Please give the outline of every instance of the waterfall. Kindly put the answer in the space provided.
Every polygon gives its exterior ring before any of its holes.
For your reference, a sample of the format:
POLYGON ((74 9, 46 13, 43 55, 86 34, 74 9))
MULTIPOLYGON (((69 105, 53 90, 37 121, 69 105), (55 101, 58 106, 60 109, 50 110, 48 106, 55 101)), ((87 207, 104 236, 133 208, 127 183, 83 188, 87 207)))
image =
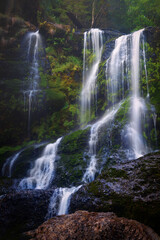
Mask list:
POLYGON ((23 189, 44 189, 48 188, 53 179, 54 175, 54 163, 56 159, 58 147, 62 139, 63 138, 59 138, 55 143, 48 144, 45 148, 43 153, 41 157, 36 160, 34 166, 30 171, 29 173, 29 177, 22 179, 20 183, 19 182, 19 187, 23 189))
MULTIPOLYGON (((113 108, 108 110, 101 119, 91 126, 90 138, 89 143, 89 151, 90 161, 89 165, 84 174, 82 179, 82 183, 87 183, 93 181, 95 177, 97 160, 96 155, 96 147, 98 140, 98 132, 101 127, 105 124, 106 124, 112 120, 119 109, 122 103, 122 102, 113 108)), ((50 200, 50 202, 47 215, 46 217, 47 219, 53 216, 53 213, 57 215, 61 215, 66 214, 68 213, 68 209, 70 202, 71 196, 80 189, 82 185, 81 185, 77 187, 65 188, 59 188, 55 190, 50 200)))
POLYGON ((115 47, 110 57, 106 62, 106 68, 107 90, 107 102, 109 105, 113 105, 123 99, 127 96, 128 92, 130 92, 131 101, 130 112, 130 123, 126 127, 128 141, 130 142, 130 154, 131 158, 137 158, 147 153, 148 149, 142 134, 142 122, 145 118, 145 114, 147 113, 147 109, 146 105, 145 100, 140 94, 140 71, 141 73, 140 59, 143 59, 146 80, 147 90, 147 97, 149 96, 149 92, 147 70, 146 63, 145 44, 144 40, 143 29, 130 34, 122 36, 115 40, 115 47), (142 48, 140 47, 142 42, 142 48))
MULTIPOLYGON (((148 113, 146 101, 149 103, 149 93, 147 69, 145 47, 145 43, 143 33, 143 29, 132 34, 122 36, 116 39, 114 48, 110 56, 106 61, 106 93, 107 107, 103 116, 93 124, 91 125, 89 143, 88 141, 89 151, 88 149, 89 162, 81 180, 81 184, 89 183, 95 179, 95 176, 98 171, 98 164, 97 147, 99 139, 100 131, 104 126, 108 127, 125 101, 129 94, 130 105, 129 112, 130 117, 122 130, 124 133, 128 148, 123 150, 129 151, 128 158, 137 158, 148 152, 148 147, 143 136, 143 126, 148 113), (147 90, 147 95, 146 99, 141 95, 140 86, 140 73, 142 72, 140 60, 143 60, 143 65, 145 73, 147 90)), ((92 108, 96 104, 97 96, 97 89, 96 82, 102 54, 103 42, 103 31, 96 29, 92 29, 84 34, 84 45, 83 68, 83 80, 81 96, 81 123, 85 123, 90 120, 93 113, 92 108)), ((36 160, 33 166, 29 171, 29 176, 20 181, 19 186, 22 189, 48 189, 54 177, 55 171, 55 162, 57 158, 57 151, 62 138, 59 138, 55 143, 51 143, 46 146, 41 157, 36 160)), ((40 37, 38 32, 34 33, 30 33, 28 37, 28 57, 31 61, 30 85, 28 90, 24 91, 24 98, 28 97, 28 119, 30 124, 31 111, 33 98, 39 90, 38 81, 39 81, 38 62, 38 54, 40 43, 40 37)), ((71 187, 61 187, 54 189, 53 194, 51 198, 46 217, 47 219, 55 215, 67 214, 72 195, 80 189, 82 185, 76 186, 69 185, 71 187)), ((2 169, 3 176, 8 171, 11 178, 13 166, 18 158, 22 151, 20 151, 6 161, 2 169)), ((156 126, 156 112, 152 110, 153 121, 155 130, 155 137, 157 137, 156 126)))
POLYGON ((121 100, 124 99, 127 90, 129 89, 130 85, 128 74, 129 74, 130 63, 128 46, 130 45, 130 35, 126 35, 118 38, 115 42, 115 47, 109 59, 107 60, 106 65, 106 69, 107 89, 107 102, 109 106, 113 106, 114 105, 121 100))
POLYGON ((139 80, 140 82, 140 39, 143 32, 143 30, 140 30, 132 34, 131 56, 131 75, 132 87, 131 112, 131 120, 130 125, 131 137, 131 141, 132 147, 135 155, 135 159, 147 153, 146 147, 142 137, 141 120, 142 116, 145 112, 146 107, 144 99, 140 97, 139 80))
POLYGON ((28 47, 27 48, 27 58, 30 65, 29 75, 28 79, 29 85, 27 89, 25 90, 24 91, 24 107, 27 108, 28 114, 28 132, 30 132, 31 116, 31 111, 34 104, 35 99, 37 92, 39 92, 40 91, 39 86, 39 78, 40 80, 39 71, 39 53, 40 49, 42 46, 41 35, 40 37, 39 31, 35 31, 37 32, 31 32, 27 34, 26 41, 28 47), (28 107, 26 107, 26 99, 28 103, 28 107))
POLYGON ((119 109, 122 103, 121 101, 118 105, 113 108, 107 110, 107 111, 101 119, 91 126, 89 144, 89 151, 88 155, 90 156, 90 162, 88 167, 86 170, 82 179, 83 182, 87 183, 93 181, 95 178, 95 174, 97 170, 96 166, 97 164, 96 152, 96 148, 98 141, 98 133, 100 129, 103 125, 108 123, 112 120, 119 109))
POLYGON ((98 73, 99 66, 101 58, 103 46, 103 31, 102 31, 98 29, 92 29, 89 31, 84 33, 84 43, 83 64, 83 84, 81 94, 81 100, 80 98, 81 104, 81 114, 80 119, 81 117, 81 123, 83 123, 87 122, 91 119, 92 109, 92 105, 94 104, 96 105, 97 92, 96 85, 96 81, 98 73))
POLYGON ((22 150, 20 151, 12 156, 13 157, 9 157, 4 164, 2 168, 2 176, 12 177, 12 170, 15 163, 18 158, 22 152, 24 150, 22 150))
POLYGON ((50 200, 50 203, 48 208, 48 212, 46 218, 47 219, 53 217, 53 213, 57 215, 69 214, 68 213, 68 208, 70 204, 70 200, 72 195, 73 194, 79 190, 82 185, 81 185, 77 187, 65 188, 59 188, 55 189, 53 194, 50 200))
MULTIPOLYGON (((140 59, 142 54, 144 62, 144 66, 146 78, 147 90, 147 97, 149 93, 147 75, 146 60, 144 42, 143 29, 132 34, 122 36, 115 40, 115 47, 110 57, 106 62, 107 95, 108 108, 103 117, 91 126, 89 144, 88 156, 90 157, 90 161, 82 179, 82 183, 88 183, 94 180, 97 169, 97 153, 96 149, 98 142, 98 137, 100 129, 106 124, 113 120, 124 101, 126 96, 130 93, 130 104, 131 102, 130 113, 131 117, 127 126, 128 141, 130 141, 130 151, 129 155, 133 158, 139 157, 143 154, 147 153, 148 150, 143 139, 141 126, 142 122, 142 118, 145 118, 146 108, 145 100, 140 95, 140 88, 139 84, 140 78, 140 59), (140 49, 141 37, 143 45, 142 53, 140 55, 141 47, 140 49)), ((93 43, 98 42, 102 33, 99 29, 95 31, 85 32, 84 37, 84 48, 83 81, 83 85, 81 95, 81 118, 82 122, 87 121, 87 117, 86 114, 88 114, 90 120, 92 102, 95 97, 96 100, 96 80, 102 52, 102 44, 93 43), (91 66, 87 63, 87 52, 91 47, 92 45, 97 47, 92 51, 96 54, 95 60, 91 66)), ((77 191, 80 187, 62 188, 56 189, 51 199, 48 211, 48 216, 52 216, 53 211, 56 215, 66 214, 68 208, 71 195, 77 191), (59 208, 55 208, 57 204, 59 200, 59 208)), ((103 43, 102 39, 100 43, 103 43)))

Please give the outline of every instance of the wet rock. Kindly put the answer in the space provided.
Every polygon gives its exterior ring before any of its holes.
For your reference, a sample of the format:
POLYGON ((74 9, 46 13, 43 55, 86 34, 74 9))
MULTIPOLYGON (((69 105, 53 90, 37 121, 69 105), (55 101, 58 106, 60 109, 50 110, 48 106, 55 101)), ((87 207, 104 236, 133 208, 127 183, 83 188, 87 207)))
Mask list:
POLYGON ((104 61, 110 57, 112 51, 113 51, 115 44, 116 37, 117 38, 119 37, 124 34, 120 32, 112 29, 105 29, 104 32, 105 47, 103 53, 102 57, 102 61, 104 61))
POLYGON ((160 239, 151 229, 140 223, 136 221, 123 218, 119 218, 113 213, 97 213, 91 212, 91 213, 84 211, 79 211, 75 213, 70 215, 65 215, 53 218, 44 223, 34 231, 29 231, 26 235, 30 236, 32 240, 38 240, 42 239, 53 240, 59 240, 57 239, 66 240, 72 239, 83 240, 106 239, 110 240, 114 239, 123 240, 128 239, 133 240, 138 239, 149 240, 153 239, 156 240, 160 239))
POLYGON ((90 131, 90 130, 89 126, 87 129, 81 130, 76 131, 70 134, 65 136, 62 140, 58 150, 58 154, 59 158, 58 157, 55 163, 55 170, 56 168, 55 177, 53 183, 54 184, 58 187, 68 187, 72 185, 80 185, 82 182, 82 178, 88 162, 84 160, 85 151, 87 148, 90 131))
POLYGON ((137 220, 152 227, 156 232, 160 233, 159 229, 160 209, 160 152, 149 154, 136 160, 129 161, 125 163, 118 163, 110 167, 106 166, 102 172, 95 181, 89 184, 84 186, 76 193, 74 195, 71 200, 70 213, 80 209, 82 210, 97 211, 105 211, 103 212, 113 211, 119 216, 136 219, 137 220))
POLYGON ((41 224, 42 224, 46 216, 50 198, 53 192, 53 190, 45 190, 47 191, 41 190, 24 190, 26 191, 21 191, 14 193, 6 195, 2 195, 0 198, 0 229, 1 237, 4 236, 4 239, 11 239, 12 234, 16 234, 33 229, 37 227, 41 224))

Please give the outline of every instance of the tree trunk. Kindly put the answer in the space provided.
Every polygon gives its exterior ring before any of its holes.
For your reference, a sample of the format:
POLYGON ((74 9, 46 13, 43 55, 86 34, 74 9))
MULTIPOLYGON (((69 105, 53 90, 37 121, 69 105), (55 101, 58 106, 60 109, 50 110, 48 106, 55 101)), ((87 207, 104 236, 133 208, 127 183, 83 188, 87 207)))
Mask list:
POLYGON ((91 27, 93 27, 95 19, 95 15, 94 17, 95 13, 95 0, 93 0, 92 7, 92 20, 91 27))

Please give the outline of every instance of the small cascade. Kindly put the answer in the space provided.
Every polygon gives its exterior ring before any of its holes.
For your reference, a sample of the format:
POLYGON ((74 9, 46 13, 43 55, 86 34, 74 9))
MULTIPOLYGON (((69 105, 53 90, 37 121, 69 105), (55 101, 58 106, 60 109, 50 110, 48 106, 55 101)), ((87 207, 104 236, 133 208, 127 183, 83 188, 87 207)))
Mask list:
POLYGON ((58 147, 62 139, 63 138, 59 138, 55 143, 48 144, 45 148, 43 153, 41 157, 36 160, 35 163, 34 167, 30 170, 29 177, 22 179, 20 183, 19 182, 19 187, 23 189, 46 189, 49 185, 53 179, 54 175, 54 163, 56 159, 58 147))
POLYGON ((68 208, 70 203, 71 195, 75 193, 77 191, 78 191, 81 186, 77 186, 79 187, 63 188, 61 188, 61 200, 59 205, 58 214, 59 215, 67 214, 68 212, 68 208))
POLYGON ((2 176, 12 177, 12 170, 15 163, 18 158, 22 152, 24 150, 22 150, 20 151, 12 156, 13 157, 9 157, 4 164, 2 168, 2 176))
POLYGON ((101 119, 91 126, 90 136, 89 143, 89 150, 90 162, 88 168, 87 168, 82 180, 83 182, 87 183, 93 181, 95 178, 95 174, 97 170, 97 167, 96 148, 98 140, 98 133, 100 128, 105 124, 106 124, 112 120, 119 109, 122 103, 122 102, 116 106, 115 107, 108 110, 107 111, 106 113, 101 119))
POLYGON ((127 96, 130 91, 131 98, 130 116, 130 122, 127 127, 127 131, 128 141, 130 141, 130 150, 132 154, 130 152, 130 158, 137 158, 147 153, 148 149, 142 134, 142 124, 145 120, 145 115, 147 111, 145 100, 140 96, 140 74, 141 70, 140 61, 143 58, 146 81, 147 89, 147 97, 149 96, 149 92, 147 71, 146 62, 145 45, 143 33, 143 29, 130 34, 122 36, 115 40, 115 47, 109 59, 107 60, 106 65, 107 92, 107 101, 110 107, 111 106, 123 99, 127 96), (141 42, 142 44, 142 50, 141 47, 141 42))
POLYGON ((79 190, 82 185, 81 185, 77 187, 65 188, 59 188, 55 189, 53 194, 50 200, 50 202, 46 219, 53 217, 53 214, 60 215, 67 214, 68 212, 68 208, 70 204, 70 200, 72 195, 73 194, 79 190))
POLYGON ((24 89, 24 106, 26 110, 27 108, 28 114, 28 132, 30 132, 31 116, 31 111, 35 101, 37 100, 35 99, 37 92, 39 92, 40 91, 39 86, 39 78, 40 80, 39 71, 39 53, 40 49, 42 46, 41 35, 40 37, 39 31, 35 32, 31 32, 27 34, 26 41, 28 45, 27 52, 27 58, 30 65, 30 70, 28 79, 29 85, 25 91, 24 89), (28 106, 25 105, 27 104, 28 106))
POLYGON ((130 86, 129 76, 130 62, 129 51, 130 39, 130 35, 126 35, 119 37, 115 42, 115 47, 109 59, 107 60, 106 65, 106 69, 107 89, 107 101, 110 106, 114 105, 125 97, 127 89, 128 91, 130 86))
POLYGON ((131 120, 130 125, 131 137, 131 141, 132 147, 135 155, 135 159, 147 153, 147 146, 145 146, 145 143, 143 139, 141 126, 142 120, 143 115, 145 114, 146 108, 144 99, 140 97, 140 88, 139 84, 140 78, 140 44, 141 36, 143 32, 143 29, 132 34, 131 58, 131 73, 132 89, 131 110, 131 120))
POLYGON ((81 123, 83 123, 88 122, 91 118, 92 111, 91 109, 93 104, 97 105, 96 104, 97 92, 96 85, 96 81, 98 73, 99 66, 101 59, 102 52, 103 46, 103 31, 98 29, 92 29, 89 31, 84 33, 84 45, 83 66, 83 84, 81 94, 81 114, 80 119, 81 117, 81 123))

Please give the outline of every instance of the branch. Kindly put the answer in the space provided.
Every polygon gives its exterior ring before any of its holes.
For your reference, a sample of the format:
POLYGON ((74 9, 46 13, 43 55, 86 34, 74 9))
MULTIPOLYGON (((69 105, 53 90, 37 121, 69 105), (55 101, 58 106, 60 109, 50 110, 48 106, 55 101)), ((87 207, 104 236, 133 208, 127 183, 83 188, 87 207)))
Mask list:
POLYGON ((84 27, 83 26, 81 23, 73 13, 69 12, 66 13, 67 15, 76 27, 80 29, 84 27))

